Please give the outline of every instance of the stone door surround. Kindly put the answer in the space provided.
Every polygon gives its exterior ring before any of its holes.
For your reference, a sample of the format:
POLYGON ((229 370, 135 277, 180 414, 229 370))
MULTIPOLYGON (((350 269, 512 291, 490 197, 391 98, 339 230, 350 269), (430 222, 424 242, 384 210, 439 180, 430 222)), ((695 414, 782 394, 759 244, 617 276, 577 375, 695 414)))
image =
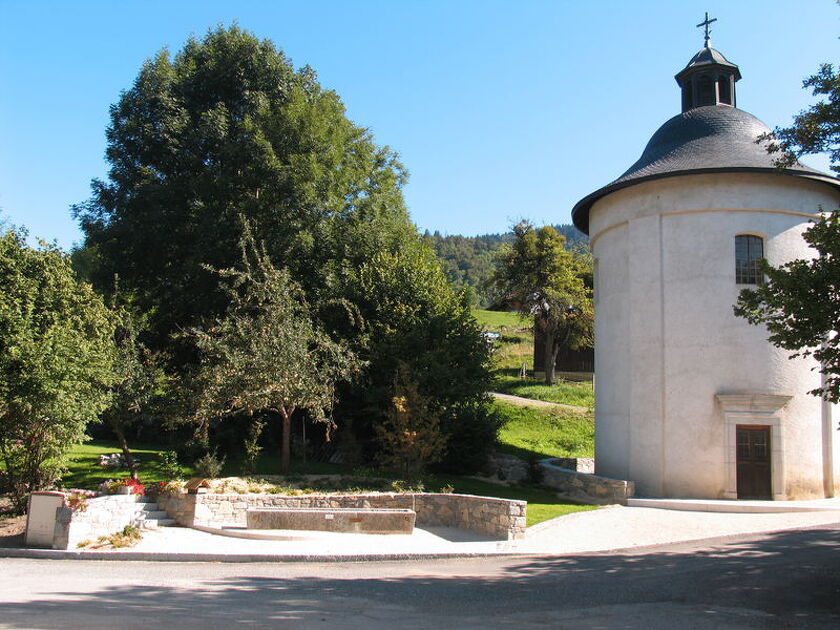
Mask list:
POLYGON ((716 394, 715 398, 722 412, 724 421, 725 487, 722 498, 729 499, 737 499, 737 452, 736 425, 748 425, 769 426, 771 435, 771 492, 774 500, 785 500, 784 452, 781 427, 784 408, 793 396, 762 393, 738 393, 736 394, 716 394))

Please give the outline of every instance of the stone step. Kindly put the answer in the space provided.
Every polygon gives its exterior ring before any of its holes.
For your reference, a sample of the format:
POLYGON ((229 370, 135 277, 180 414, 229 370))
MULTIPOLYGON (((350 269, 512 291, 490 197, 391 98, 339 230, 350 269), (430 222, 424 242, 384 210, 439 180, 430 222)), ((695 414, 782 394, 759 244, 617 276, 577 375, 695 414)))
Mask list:
POLYGON ((137 513, 137 518, 144 519, 156 519, 167 518, 168 514, 163 510, 155 509, 153 510, 142 510, 137 513))
POLYGON ((136 526, 142 529, 152 529, 160 527, 174 526, 176 523, 174 519, 168 518, 159 518, 157 519, 140 519, 136 521, 136 526))

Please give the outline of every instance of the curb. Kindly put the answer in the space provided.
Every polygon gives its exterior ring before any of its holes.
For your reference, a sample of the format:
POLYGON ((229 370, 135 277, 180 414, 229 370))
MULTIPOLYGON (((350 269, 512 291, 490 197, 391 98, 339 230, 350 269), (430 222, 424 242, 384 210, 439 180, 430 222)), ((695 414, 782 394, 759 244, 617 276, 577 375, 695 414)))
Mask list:
POLYGON ((0 558, 16 558, 64 560, 128 561, 174 562, 255 563, 326 563, 349 562, 410 561, 426 560, 488 558, 495 557, 525 557, 539 555, 546 555, 532 552, 452 552, 389 554, 308 555, 274 554, 221 554, 109 551, 81 551, 10 548, 0 550, 0 558))
POLYGON ((325 555, 301 554, 232 554, 108 551, 81 551, 15 548, 0 548, 0 558, 17 558, 63 560, 173 562, 256 563, 320 563, 410 561, 460 559, 509 558, 587 556, 652 552, 659 548, 701 544, 713 546, 751 540, 785 532, 830 529, 840 529, 840 521, 822 524, 760 531, 672 541, 652 544, 586 551, 554 552, 533 550, 523 551, 410 553, 325 555))

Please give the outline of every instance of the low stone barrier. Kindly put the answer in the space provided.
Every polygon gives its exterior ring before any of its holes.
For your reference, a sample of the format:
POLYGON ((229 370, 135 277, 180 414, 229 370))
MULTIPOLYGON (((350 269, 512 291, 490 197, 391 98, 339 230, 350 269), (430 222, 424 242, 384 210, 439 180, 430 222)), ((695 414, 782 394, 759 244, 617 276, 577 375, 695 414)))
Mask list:
POLYGON ((56 511, 56 520, 52 549, 74 549, 82 540, 95 540, 101 536, 107 536, 123 530, 126 526, 135 524, 142 507, 137 501, 141 498, 136 495, 108 495, 87 500, 87 510, 74 512, 69 506, 59 507, 56 511))
POLYGON ((468 530, 502 540, 514 540, 524 537, 527 502, 470 495, 439 493, 371 493, 347 495, 329 494, 291 496, 278 494, 244 494, 240 495, 204 494, 181 494, 158 497, 158 505, 181 525, 191 527, 196 525, 216 528, 232 525, 247 526, 247 510, 259 508, 315 508, 394 509, 413 510, 416 514, 416 526, 432 525, 453 527, 468 530))
POLYGON ((635 492, 634 482, 630 481, 609 478, 567 469, 557 465, 555 459, 541 461, 539 464, 543 470, 543 485, 558 491, 563 496, 573 500, 601 505, 610 504, 627 504, 627 499, 633 496, 635 492))
POLYGON ((374 534, 412 534, 414 527, 416 515, 413 510, 403 509, 364 509, 342 508, 275 508, 252 508, 246 511, 246 521, 248 529, 270 529, 320 531, 374 534))

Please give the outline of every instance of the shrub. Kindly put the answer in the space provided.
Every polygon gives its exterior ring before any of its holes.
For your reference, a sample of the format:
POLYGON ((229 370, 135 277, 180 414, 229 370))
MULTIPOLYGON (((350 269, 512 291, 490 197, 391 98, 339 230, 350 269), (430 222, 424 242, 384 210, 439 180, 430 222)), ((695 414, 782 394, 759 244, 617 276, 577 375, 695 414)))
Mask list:
POLYGON ((194 466, 199 477, 210 478, 215 478, 219 477, 225 462, 225 457, 218 458, 215 451, 212 453, 209 452, 197 460, 195 462, 194 466))
POLYGON ((160 465, 161 471, 166 478, 171 479, 176 479, 180 477, 182 472, 181 467, 178 461, 178 456, 176 451, 162 451, 159 456, 161 463, 160 465))

